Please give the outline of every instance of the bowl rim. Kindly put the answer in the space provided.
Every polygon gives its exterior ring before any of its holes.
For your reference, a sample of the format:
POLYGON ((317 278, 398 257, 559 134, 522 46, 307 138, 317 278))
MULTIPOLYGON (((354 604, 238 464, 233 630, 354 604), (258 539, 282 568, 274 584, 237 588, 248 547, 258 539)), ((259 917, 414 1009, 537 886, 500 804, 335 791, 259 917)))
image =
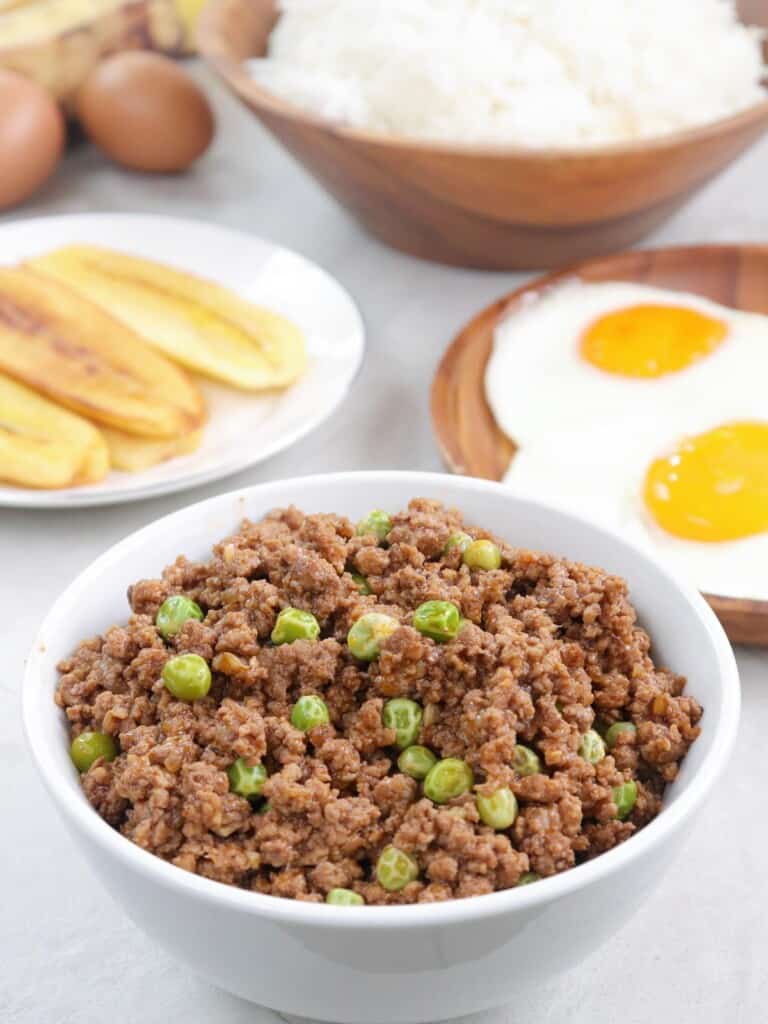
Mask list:
MULTIPOLYGON (((111 857, 149 882, 210 905, 259 916, 278 923, 320 928, 333 927, 360 929, 428 928, 476 918, 490 918, 543 905, 616 874, 630 866, 678 831, 703 802, 725 766, 736 739, 740 707, 739 675, 734 653, 717 618, 701 596, 686 583, 673 577, 659 561, 616 533, 545 503, 518 498, 497 482, 438 473, 411 471, 354 471, 303 476, 261 483, 215 496, 174 511, 133 532, 98 556, 65 588, 48 611, 27 659, 22 685, 22 715, 28 749, 49 794, 65 821, 86 837, 96 855, 111 857), (688 603, 706 629, 712 645, 722 696, 722 710, 715 722, 711 753, 672 804, 628 841, 587 862, 532 885, 438 903, 357 907, 351 914, 347 908, 264 895, 216 881, 186 871, 141 848, 110 826, 89 804, 82 790, 72 791, 64 782, 54 752, 46 746, 42 715, 37 719, 35 696, 41 691, 40 663, 46 653, 43 639, 69 604, 111 564, 150 541, 154 533, 192 511, 202 515, 209 509, 255 495, 278 505, 282 488, 340 487, 352 479, 373 486, 383 482, 407 484, 412 487, 451 486, 460 502, 461 492, 502 493, 511 503, 558 516, 618 543, 643 562, 652 564, 674 591, 688 603)), ((49 714, 63 714, 50 699, 49 714)))
POLYGON ((410 149, 446 156, 479 157, 542 161, 547 160, 583 160, 593 158, 614 158, 619 156, 655 152, 700 143, 765 120, 768 128, 768 98, 728 116, 664 134, 618 142, 564 146, 530 146, 436 140, 371 131, 302 110, 293 104, 270 93, 253 80, 249 79, 262 100, 261 108, 285 118, 326 132, 339 138, 386 148, 410 149))
MULTIPOLYGON (((216 27, 218 14, 232 0, 212 0, 201 14, 198 47, 200 55, 218 71, 244 100, 249 100, 256 113, 267 112, 304 126, 322 130, 341 139, 387 148, 409 148, 421 152, 431 152, 442 156, 502 158, 541 160, 576 161, 662 151, 706 141, 764 120, 768 129, 768 73, 761 81, 767 98, 729 115, 673 132, 620 142, 589 144, 581 146, 530 146, 434 140, 372 131, 313 113, 270 91, 251 77, 245 69, 246 60, 261 59, 253 56, 238 61, 221 44, 221 36, 216 27)), ((753 29, 766 35, 768 30, 751 24, 753 29)))

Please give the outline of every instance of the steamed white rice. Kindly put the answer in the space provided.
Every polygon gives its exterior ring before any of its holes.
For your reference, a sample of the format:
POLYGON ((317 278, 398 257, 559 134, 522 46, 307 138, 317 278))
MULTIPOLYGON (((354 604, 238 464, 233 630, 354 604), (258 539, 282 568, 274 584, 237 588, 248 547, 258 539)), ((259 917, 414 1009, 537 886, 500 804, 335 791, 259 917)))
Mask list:
POLYGON ((661 135, 728 116, 766 98, 759 33, 739 23, 732 0, 280 0, 282 16, 270 40, 268 58, 249 62, 251 74, 269 90, 314 113, 378 132, 447 141, 536 146, 571 146, 616 142, 661 135))

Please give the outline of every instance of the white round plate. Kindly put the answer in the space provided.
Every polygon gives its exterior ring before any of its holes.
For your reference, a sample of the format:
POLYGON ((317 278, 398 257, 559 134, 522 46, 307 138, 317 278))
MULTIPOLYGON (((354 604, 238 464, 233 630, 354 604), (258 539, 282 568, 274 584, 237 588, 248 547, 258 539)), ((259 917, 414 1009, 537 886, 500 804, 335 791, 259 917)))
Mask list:
POLYGON ((351 297, 329 274, 297 254, 254 236, 200 222, 157 216, 125 214, 87 214, 29 219, 0 226, 0 264, 11 264, 66 243, 94 243, 148 258, 212 279, 290 318, 305 334, 309 366, 297 383, 281 393, 249 394, 198 379, 208 403, 210 416, 200 448, 190 455, 180 456, 136 474, 113 471, 101 483, 73 488, 43 491, 0 485, 0 506, 63 508, 127 502, 184 489, 220 478, 256 464, 299 440, 330 416, 344 398, 360 366, 364 348, 363 321, 351 297))

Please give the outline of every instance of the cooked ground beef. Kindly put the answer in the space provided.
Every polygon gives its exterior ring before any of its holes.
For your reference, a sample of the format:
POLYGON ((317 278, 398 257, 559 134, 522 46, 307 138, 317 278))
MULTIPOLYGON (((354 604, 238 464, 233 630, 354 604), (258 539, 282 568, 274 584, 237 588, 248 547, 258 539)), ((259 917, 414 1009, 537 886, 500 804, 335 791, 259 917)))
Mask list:
POLYGON ((73 738, 88 730, 114 736, 118 754, 112 762, 99 758, 81 777, 86 796, 107 822, 141 847, 191 872, 257 892, 317 902, 338 886, 354 890, 369 904, 428 902, 475 895, 515 886, 526 872, 551 876, 623 842, 659 813, 663 791, 699 731, 700 705, 684 692, 684 678, 652 663, 649 636, 638 626, 624 581, 601 570, 511 546, 482 529, 464 527, 460 512, 418 498, 393 518, 387 540, 358 535, 342 515, 306 515, 294 507, 273 512, 259 523, 246 521, 202 563, 180 557, 156 579, 139 581, 129 589, 130 619, 85 642, 61 665, 56 701, 66 712, 73 738), (398 771, 394 732, 382 723, 382 706, 392 697, 410 697, 426 709, 418 741, 440 757, 462 758, 474 769, 475 789, 442 806, 424 797, 422 783, 398 771), (175 699, 160 678, 167 659, 183 651, 199 654, 211 666, 213 681, 208 696, 188 704, 175 699), (372 663, 357 661, 345 645, 350 625, 368 611, 383 611, 401 623, 372 663), (455 639, 438 644, 411 626, 415 607, 432 598, 456 603, 465 621, 455 639), (269 639, 277 614, 288 605, 312 612, 321 626, 320 638, 273 646, 269 639), (420 876, 398 892, 386 891, 376 880, 376 857, 391 843, 417 862, 420 876), (444 550, 448 537, 461 528, 502 548, 501 569, 470 571, 460 549, 444 550), (508 786, 518 799, 519 812, 511 828, 497 832, 481 822, 474 796, 508 786), (185 595, 202 606, 204 621, 190 620, 166 642, 153 622, 160 606, 170 595, 185 595), (227 769, 239 757, 268 769, 261 802, 231 793, 227 769), (621 720, 634 723, 596 765, 578 755, 582 734, 621 720), (330 723, 302 733, 290 723, 291 708, 301 695, 320 695, 329 709, 330 723), (613 787, 635 779, 638 799, 626 820, 618 820, 613 787), (521 777, 513 766, 515 744, 525 744, 539 755, 542 771, 521 777), (372 593, 362 596, 351 572, 365 575, 372 593))

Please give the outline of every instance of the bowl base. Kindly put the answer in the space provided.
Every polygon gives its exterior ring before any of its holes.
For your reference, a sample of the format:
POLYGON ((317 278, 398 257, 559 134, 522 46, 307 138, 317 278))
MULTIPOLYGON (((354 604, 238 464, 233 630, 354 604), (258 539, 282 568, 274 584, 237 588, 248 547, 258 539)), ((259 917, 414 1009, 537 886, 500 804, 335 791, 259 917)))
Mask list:
POLYGON ((390 247, 423 260, 468 269, 499 271, 531 271, 561 268, 594 257, 608 255, 642 241, 692 197, 693 193, 679 196, 637 213, 596 224, 554 229, 482 219, 478 215, 466 216, 460 209, 443 207, 435 218, 440 224, 439 231, 433 223, 382 216, 369 210, 362 211, 344 204, 371 235, 390 247), (449 224, 456 230, 445 230, 449 224))

